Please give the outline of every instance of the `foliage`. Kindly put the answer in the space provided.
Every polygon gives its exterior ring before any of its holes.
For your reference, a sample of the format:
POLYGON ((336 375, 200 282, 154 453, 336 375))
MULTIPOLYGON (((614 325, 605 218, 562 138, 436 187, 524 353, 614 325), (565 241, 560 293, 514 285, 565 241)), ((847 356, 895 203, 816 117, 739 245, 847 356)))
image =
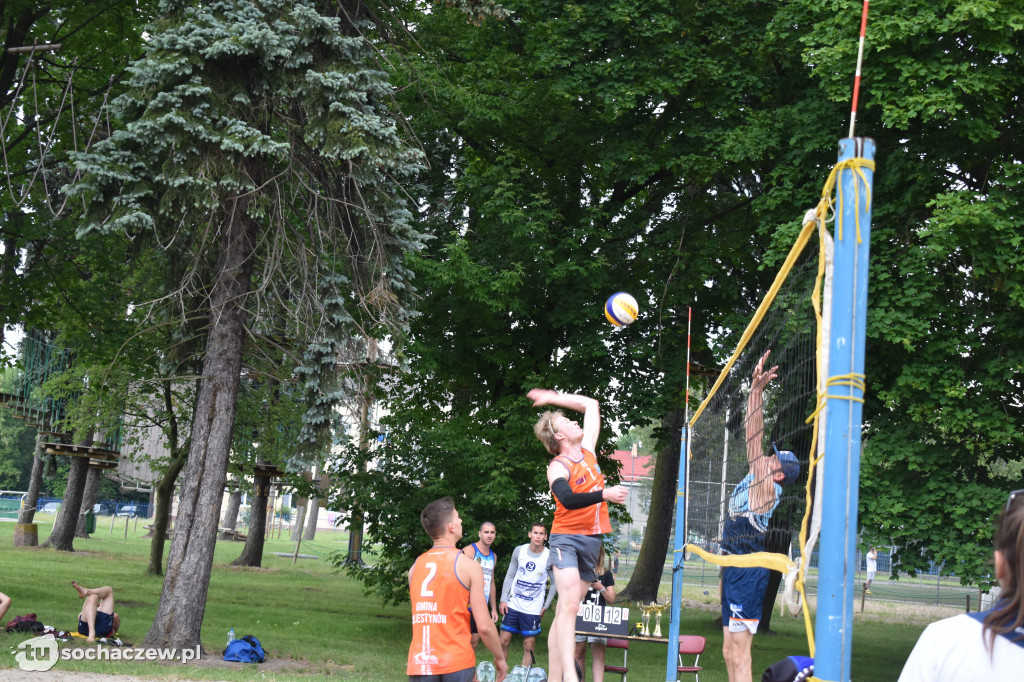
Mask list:
POLYGON ((0 312, 5 326, 16 325, 42 329, 64 314, 73 316, 103 300, 88 291, 80 298, 76 294, 88 289, 91 276, 77 257, 84 248, 73 239, 74 226, 66 222, 68 204, 57 189, 75 175, 68 164, 69 151, 86 149, 102 135, 102 109, 112 90, 116 92, 119 73, 142 48, 141 25, 154 9, 154 0, 115 0, 99 3, 77 0, 55 4, 17 0, 0 5, 4 53, 0 57, 0 113, 4 119, 4 174, 0 205, 3 216, 0 232, 4 247, 0 265, 0 312), (14 52, 8 49, 36 45, 59 44, 59 51, 14 52))
MULTIPOLYGON (((1020 250, 1023 144, 1018 133, 1018 85, 1024 75, 1018 56, 1024 46, 1024 8, 1013 2, 912 2, 902 5, 899 12, 872 15, 865 72, 866 106, 858 128, 877 138, 880 163, 875 183, 868 335, 868 387, 861 495, 862 540, 869 544, 895 543, 900 570, 921 570, 932 560, 967 583, 990 580, 993 523, 1009 489, 1017 488, 1024 468, 1024 410, 1020 398, 1024 375, 1024 276, 1020 250)), ((847 85, 838 81, 839 65, 853 49, 852 41, 838 41, 841 29, 835 19, 811 19, 809 3, 793 21, 812 21, 801 40, 826 93, 838 99, 847 85)))
MULTIPOLYGON (((401 574, 425 539, 413 519, 430 496, 451 493, 469 514, 494 516, 501 535, 544 510, 543 454, 529 433, 532 412, 521 397, 534 384, 594 394, 603 401, 606 419, 627 427, 661 419, 682 402, 687 305, 694 308, 693 351, 697 376, 709 376, 728 354, 798 229, 798 217, 816 201, 847 122, 860 5, 823 13, 816 3, 698 4, 580 2, 563 5, 524 0, 505 4, 510 18, 467 25, 460 13, 436 10, 408 21, 421 53, 395 48, 396 77, 409 84, 403 102, 432 161, 420 224, 436 238, 415 262, 424 299, 406 355, 410 371, 395 382, 389 448, 380 461, 385 476, 368 481, 362 499, 389 554, 368 584, 398 597, 401 574), (614 290, 631 291, 641 303, 641 320, 613 333, 601 320, 600 304, 614 290)), ((865 538, 899 544, 903 568, 919 568, 934 558, 969 581, 986 575, 992 513, 1022 466, 1019 247, 1020 137, 1013 132, 1020 72, 1021 9, 1013 3, 912 2, 898 13, 876 12, 870 24, 858 132, 876 138, 880 150, 875 184, 862 511, 865 538)))
POLYGON ((35 429, 26 425, 23 421, 16 418, 7 410, 0 410, 0 489, 4 490, 27 491, 35 453, 35 429))
MULTIPOLYGON (((419 509, 433 497, 452 493, 466 517, 494 519, 501 537, 519 537, 530 519, 552 514, 544 476, 547 455, 531 433, 536 414, 524 396, 529 387, 542 386, 593 395, 602 401, 607 448, 610 427, 658 423, 683 403, 687 306, 696 306, 695 353, 704 366, 714 366, 751 310, 768 274, 757 269, 782 220, 801 215, 799 191, 780 197, 773 169, 783 156, 805 157, 810 146, 793 150, 786 123, 811 115, 788 104, 808 83, 794 64, 800 54, 776 35, 764 33, 773 7, 726 4, 679 7, 677 3, 581 2, 566 4, 525 1, 505 3, 512 17, 471 27, 458 12, 435 11, 409 21, 422 54, 398 54, 396 76, 409 85, 402 103, 433 161, 423 199, 422 229, 436 237, 415 261, 424 315, 413 321, 407 372, 396 378, 387 396, 393 409, 379 470, 345 494, 367 507, 372 535, 386 547, 381 567, 361 575, 387 596, 401 598, 401 576, 426 539, 415 522, 419 509), (615 290, 629 291, 640 301, 641 319, 629 328, 614 330, 602 320, 601 304, 615 290)), ((814 167, 785 181, 813 198, 814 167)), ((654 519, 667 532, 670 521, 654 519)), ((658 433, 662 447, 670 434, 658 433)))
POLYGON ((645 451, 653 446, 657 441, 655 435, 657 424, 652 422, 646 425, 638 424, 631 427, 625 432, 617 438, 615 445, 616 449, 621 450, 631 450, 635 443, 641 451, 645 451))
MULTIPOLYGON (((405 147, 388 109, 390 90, 382 73, 368 66, 364 39, 341 28, 338 18, 318 15, 311 3, 215 3, 195 9, 182 2, 165 2, 162 17, 154 26, 147 56, 129 66, 128 91, 113 101, 112 112, 125 123, 91 151, 74 156, 83 179, 67 188, 71 197, 81 197, 88 209, 78 235, 126 233, 134 242, 154 247, 185 268, 169 279, 164 296, 137 302, 156 322, 173 315, 185 323, 195 318, 216 259, 216 229, 230 214, 230 197, 258 189, 245 211, 268 232, 257 251, 247 321, 252 339, 247 363, 274 371, 285 381, 293 370, 302 374, 309 396, 306 429, 322 430, 338 397, 332 388, 333 353, 354 326, 400 333, 412 289, 400 253, 416 247, 418 235, 407 227, 408 211, 395 188, 419 170, 419 154, 405 147)), ((306 456, 317 455, 323 442, 304 430, 301 442, 309 447, 306 456)))

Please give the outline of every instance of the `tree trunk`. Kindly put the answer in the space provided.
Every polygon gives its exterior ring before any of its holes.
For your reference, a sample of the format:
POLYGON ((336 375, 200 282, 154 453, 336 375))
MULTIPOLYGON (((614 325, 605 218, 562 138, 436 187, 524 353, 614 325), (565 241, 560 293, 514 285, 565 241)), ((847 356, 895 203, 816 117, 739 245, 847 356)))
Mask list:
POLYGON ((72 456, 64 499, 56 519, 50 536, 42 546, 62 551, 74 552, 73 544, 84 491, 89 470, 87 457, 72 456))
POLYGON ((290 542, 296 542, 300 539, 303 529, 302 524, 305 519, 305 510, 309 503, 309 497, 303 497, 297 499, 297 504, 294 511, 292 526, 290 532, 290 542))
MULTIPOLYGON (((309 505, 310 499, 308 496, 298 498, 294 515, 293 520, 290 537, 290 542, 298 542, 303 532, 303 522, 305 519, 305 510, 309 505)), ((312 481, 312 470, 305 470, 302 475, 306 481, 312 481)))
POLYGON ((101 469, 89 467, 87 472, 87 476, 81 504, 81 508, 76 526, 75 537, 88 539, 89 535, 86 531, 86 517, 85 512, 91 512, 96 502, 101 481, 101 469))
MULTIPOLYGON (((372 371, 365 371, 362 377, 362 384, 359 399, 359 449, 365 453, 369 448, 369 420, 374 378, 372 371)), ((349 537, 347 561, 353 564, 362 565, 361 552, 365 519, 364 510, 356 503, 349 514, 349 537)), ((378 347, 375 339, 367 338, 367 346, 368 350, 367 363, 368 367, 372 367, 378 359, 378 347)), ((365 471, 365 460, 359 465, 361 471, 365 471)))
POLYGON ((241 554, 231 565, 238 566, 260 567, 265 540, 267 509, 271 484, 271 478, 264 476, 256 476, 253 491, 252 502, 250 506, 250 524, 245 545, 241 554))
POLYGON ((171 451, 175 456, 154 489, 155 499, 149 562, 146 575, 163 575, 163 556, 176 482, 188 457, 189 447, 180 445, 178 424, 173 403, 173 387, 169 382, 165 382, 162 389, 164 409, 168 419, 167 435, 171 451))
POLYGON ((683 409, 672 409, 663 419, 662 426, 671 436, 671 442, 660 451, 656 459, 651 498, 650 512, 645 529, 644 539, 629 583, 618 595, 617 599, 648 602, 656 599, 664 570, 675 505, 680 455, 681 431, 685 417, 683 409))
MULTIPOLYGON (((311 497, 309 504, 308 514, 303 537, 303 541, 309 541, 315 539, 317 527, 320 503, 320 499, 327 499, 326 497, 322 498, 311 497)), ((330 480, 329 476, 326 472, 322 472, 320 477, 319 488, 323 495, 329 490, 330 484, 330 480)))
POLYGON ((43 434, 37 432, 35 452, 28 491, 22 508, 19 512, 18 521, 19 524, 27 524, 32 523, 38 502, 39 494, 43 473, 44 464, 42 453, 43 434))
POLYGON ((245 299, 251 288, 252 262, 257 226, 246 213, 245 200, 238 199, 226 208, 227 212, 221 235, 220 252, 215 266, 201 384, 197 395, 188 457, 184 473, 178 513, 161 596, 154 622, 144 641, 145 647, 185 649, 199 645, 213 560, 237 404, 245 329, 245 299))
MULTIPOLYGON (((236 530, 242 492, 236 489, 231 492, 228 499, 227 506, 224 516, 222 527, 226 529, 236 530)), ((228 540, 232 539, 233 535, 227 531, 221 534, 220 539, 224 540, 228 540)))
POLYGON ((303 541, 314 540, 317 527, 319 511, 319 498, 314 497, 310 497, 308 502, 307 515, 304 526, 303 541))
POLYGON ((188 448, 181 448, 179 452, 155 487, 156 499, 149 562, 147 569, 147 575, 163 575, 163 556, 172 505, 172 500, 176 482, 183 468, 188 455, 188 448))

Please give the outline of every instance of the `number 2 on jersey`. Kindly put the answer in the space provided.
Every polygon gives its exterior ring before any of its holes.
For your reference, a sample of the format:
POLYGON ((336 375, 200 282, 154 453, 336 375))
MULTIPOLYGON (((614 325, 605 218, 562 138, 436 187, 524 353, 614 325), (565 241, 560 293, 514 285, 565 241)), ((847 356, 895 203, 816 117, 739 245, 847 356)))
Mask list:
POLYGON ((433 562, 426 562, 426 566, 428 570, 428 574, 424 580, 421 587, 421 597, 433 597, 434 595, 433 591, 429 589, 429 585, 435 576, 437 571, 437 564, 433 562))

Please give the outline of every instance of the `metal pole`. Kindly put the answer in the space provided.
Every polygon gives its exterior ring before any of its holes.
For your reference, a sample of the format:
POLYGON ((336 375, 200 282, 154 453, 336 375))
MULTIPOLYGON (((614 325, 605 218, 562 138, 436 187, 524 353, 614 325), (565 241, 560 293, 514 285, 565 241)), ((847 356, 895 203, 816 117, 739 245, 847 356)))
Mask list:
POLYGON ((688 427, 684 426, 682 430, 677 491, 681 491, 676 503, 675 548, 673 556, 672 595, 671 601, 668 644, 667 649, 666 682, 672 682, 678 679, 678 670, 677 657, 680 625, 682 584, 684 564, 685 529, 686 525, 684 501, 687 493, 687 443, 689 435, 688 427))
POLYGON ((692 321, 692 308, 688 308, 687 361, 686 384, 684 403, 684 424, 681 435, 680 459, 677 488, 675 537, 673 559, 672 592, 670 603, 670 615, 666 670, 666 682, 676 681, 678 677, 677 659, 682 603, 682 588, 685 566, 685 547, 687 540, 687 530, 689 466, 689 443, 688 412, 690 333, 692 321))
MULTIPOLYGON (((837 209, 833 298, 828 376, 831 383, 827 388, 826 407, 826 453, 819 572, 818 608, 816 626, 815 677, 823 682, 849 682, 852 639, 856 538, 862 415, 865 329, 871 213, 869 199, 874 171, 866 165, 853 169, 844 167, 836 181, 841 204, 837 209)), ((858 158, 873 162, 876 144, 868 138, 848 138, 839 141, 841 163, 858 158)))

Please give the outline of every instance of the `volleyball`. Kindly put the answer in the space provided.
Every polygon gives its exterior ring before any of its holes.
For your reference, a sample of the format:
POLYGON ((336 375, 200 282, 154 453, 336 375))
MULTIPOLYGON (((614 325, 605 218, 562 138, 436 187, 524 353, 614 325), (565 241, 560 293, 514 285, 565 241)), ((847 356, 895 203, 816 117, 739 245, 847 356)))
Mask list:
POLYGON ((628 293, 622 292, 617 292, 608 298, 605 305, 604 310, 607 320, 617 327, 628 325, 636 320, 638 313, 638 305, 636 299, 628 293))

